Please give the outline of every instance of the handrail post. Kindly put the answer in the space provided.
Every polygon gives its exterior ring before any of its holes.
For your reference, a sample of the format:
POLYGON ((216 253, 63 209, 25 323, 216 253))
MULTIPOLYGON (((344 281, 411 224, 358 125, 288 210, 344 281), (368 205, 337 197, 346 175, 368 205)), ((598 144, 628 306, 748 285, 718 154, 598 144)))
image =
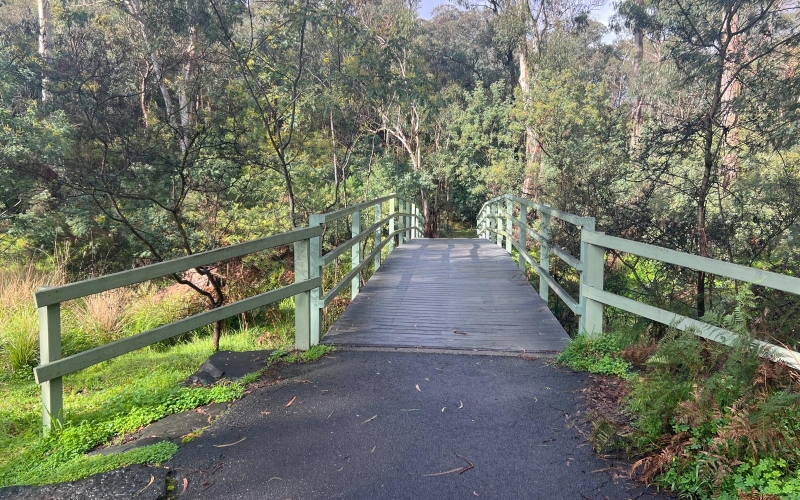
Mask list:
MULTIPOLYGON (((382 241, 382 227, 378 227, 375 232, 373 243, 373 248, 377 248, 382 241)), ((382 208, 381 203, 377 203, 374 208, 374 215, 375 223, 378 223, 382 218, 382 208)), ((381 264, 381 252, 378 252, 374 258, 374 271, 377 271, 381 264)))
MULTIPOLYGON (((404 216, 400 215, 398 217, 398 225, 397 230, 400 231, 397 236, 398 242, 398 246, 404 244, 405 226, 405 220, 404 216)), ((405 205, 402 199, 398 199, 398 204, 397 209, 399 214, 401 214, 403 213, 405 205)))
MULTIPOLYGON (((352 213, 351 226, 351 237, 355 237, 361 233, 361 210, 352 213)), ((360 243, 357 242, 351 249, 351 269, 354 268, 360 264, 360 243)), ((351 280, 351 300, 357 296, 360 288, 360 272, 351 280)))
MULTIPOLYGON (((60 303, 56 303, 38 308, 40 347, 40 364, 43 365, 61 359, 61 342, 60 303)), ((42 416, 43 430, 44 435, 49 434, 53 421, 64 424, 63 403, 63 382, 61 376, 41 383, 42 416)))
MULTIPOLYGON (((322 284, 321 286, 311 290, 310 301, 310 337, 309 342, 310 346, 319 344, 321 336, 323 307, 322 302, 322 284)), ((309 246, 309 278, 317 278, 322 276, 322 237, 318 236, 310 239, 309 246)), ((309 227, 315 227, 321 225, 320 215, 311 215, 309 218, 309 227)))
POLYGON ((416 212, 416 203, 409 203, 409 210, 408 212, 412 215, 409 215, 409 220, 410 234, 409 239, 416 239, 416 230, 417 222, 415 219, 414 215, 416 212))
POLYGON ((506 198, 506 223, 505 225, 507 234, 505 242, 505 249, 511 256, 512 252, 512 248, 513 226, 512 220, 513 214, 513 204, 511 198, 506 198))
POLYGON ((489 232, 489 239, 491 242, 496 244, 496 233, 493 231, 496 229, 496 225, 495 208, 494 204, 489 204, 489 227, 492 231, 489 232))
MULTIPOLYGON (((306 350, 310 348, 311 344, 311 292, 307 291, 294 296, 295 306, 295 348, 299 350, 306 350)), ((294 282, 297 283, 309 279, 311 266, 310 259, 310 239, 305 239, 294 243, 294 282)))
POLYGON ((415 206, 415 211, 414 209, 415 217, 415 222, 418 229, 416 231, 416 238, 422 238, 424 234, 423 229, 425 224, 422 220, 421 213, 419 206, 415 206))
POLYGON ((395 230, 395 223, 396 203, 396 198, 389 199, 389 214, 391 217, 389 221, 389 226, 388 230, 389 236, 391 240, 388 245, 390 254, 395 247, 395 242, 396 238, 393 234, 395 230))
MULTIPOLYGON (((405 241, 409 241, 412 237, 412 219, 410 215, 405 215, 405 241)), ((407 214, 411 213, 411 203, 406 201, 405 206, 405 213, 407 214)))
POLYGON ((494 203, 495 209, 494 214, 495 212, 495 223, 497 231, 496 236, 496 244, 502 248, 503 237, 500 233, 503 229, 501 210, 499 203, 496 200, 494 203))
MULTIPOLYGON (((524 204, 520 204, 520 212, 519 219, 521 223, 519 229, 519 238, 520 248, 523 251, 527 252, 527 208, 524 204)), ((526 270, 526 261, 520 254, 518 261, 518 265, 523 274, 526 270)))
POLYGON ((603 304, 587 298, 582 291, 585 285, 599 290, 603 290, 604 258, 605 248, 584 241, 583 233, 588 232, 585 228, 582 232, 581 245, 581 260, 583 267, 583 271, 580 276, 580 290, 579 305, 581 314, 579 321, 579 333, 584 333, 592 337, 600 336, 603 331, 603 304))
MULTIPOLYGON (((551 215, 544 212, 540 212, 541 218, 541 231, 542 235, 545 240, 540 246, 540 265, 545 271, 550 272, 550 249, 549 245, 552 237, 551 222, 551 215)), ((544 301, 548 303, 549 293, 549 284, 544 276, 540 276, 539 285, 539 294, 544 301)))

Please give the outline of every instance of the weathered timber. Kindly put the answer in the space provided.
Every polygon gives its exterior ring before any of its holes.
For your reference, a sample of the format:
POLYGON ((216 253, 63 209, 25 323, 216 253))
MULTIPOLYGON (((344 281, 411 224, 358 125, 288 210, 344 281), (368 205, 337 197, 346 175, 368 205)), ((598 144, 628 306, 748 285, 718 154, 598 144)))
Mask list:
POLYGON ((355 346, 413 347, 526 352, 556 352, 562 350, 568 340, 568 336, 506 252, 488 241, 480 239, 415 239, 395 249, 369 281, 323 339, 324 344, 355 346))

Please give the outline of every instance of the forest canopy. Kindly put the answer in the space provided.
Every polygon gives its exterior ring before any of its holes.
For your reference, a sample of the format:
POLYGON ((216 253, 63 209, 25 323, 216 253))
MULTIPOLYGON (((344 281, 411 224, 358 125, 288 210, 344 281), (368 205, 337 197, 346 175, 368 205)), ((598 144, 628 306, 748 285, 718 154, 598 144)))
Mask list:
MULTIPOLYGON (((242 3, 225 0, 127 0, 100 2, 5 0, 0 4, 0 211, 0 246, 5 263, 41 258, 69 248, 68 271, 76 279, 168 259, 306 225, 308 216, 394 191, 423 208, 426 237, 445 236, 452 221, 473 223, 483 201, 506 191, 577 214, 597 217, 597 230, 653 244, 793 275, 800 269, 797 247, 800 186, 798 130, 800 24, 796 2, 776 0, 691 2, 651 0, 620 0, 610 29, 591 18, 592 0, 462 0, 438 7, 430 20, 420 19, 415 0, 267 0, 242 3)), ((688 289, 695 315, 702 316, 714 303, 715 278, 700 274, 683 277, 681 293, 688 289)), ((772 311, 784 319, 797 306, 775 299, 772 311)))

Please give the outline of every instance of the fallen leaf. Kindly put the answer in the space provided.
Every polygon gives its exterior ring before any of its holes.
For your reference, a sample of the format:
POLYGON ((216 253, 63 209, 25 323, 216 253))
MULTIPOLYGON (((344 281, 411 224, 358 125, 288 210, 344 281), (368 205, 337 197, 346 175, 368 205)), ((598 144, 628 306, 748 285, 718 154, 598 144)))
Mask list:
POLYGON ((376 449, 377 446, 374 446, 370 453, 373 454, 376 449))
POLYGON ((377 414, 369 418, 363 422, 361 423, 364 424, 373 420, 377 418, 378 415, 377 414))
POLYGON ((339 472, 343 471, 344 467, 343 465, 341 468, 336 471, 339 472))
POLYGON ((442 414, 443 412, 444 414, 446 407, 443 407, 441 410, 442 414))
POLYGON ((243 438, 235 442, 227 444, 219 445, 212 445, 215 447, 219 448, 232 446, 240 443, 246 439, 246 437, 243 437, 243 438))
POLYGON ((417 385, 416 383, 415 387, 417 391, 421 392, 421 390, 418 383, 417 385))
POLYGON ((478 491, 473 491, 473 495, 475 496, 479 496, 477 492, 478 491))
POLYGON ((464 405, 462 400, 461 402, 460 400, 460 403, 458 407, 458 409, 462 409, 464 405))
POLYGON ((137 495, 141 493, 146 490, 146 489, 152 485, 155 479, 153 475, 152 476, 151 474, 149 483, 143 488, 137 492, 137 495))
POLYGON ((297 397, 298 396, 295 396, 284 406, 288 408, 289 407, 293 404, 297 397))
POLYGON ((188 478, 183 478, 183 489, 180 495, 183 495, 186 491, 188 488, 188 478))
POLYGON ((264 415, 268 415, 272 413, 268 411, 267 411, 262 411, 261 414, 264 415))

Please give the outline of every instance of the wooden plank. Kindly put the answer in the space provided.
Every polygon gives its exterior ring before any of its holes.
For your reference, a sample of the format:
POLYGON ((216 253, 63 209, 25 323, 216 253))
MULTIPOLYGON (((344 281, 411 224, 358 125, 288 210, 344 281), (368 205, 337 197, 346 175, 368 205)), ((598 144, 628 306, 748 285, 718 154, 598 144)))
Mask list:
MULTIPOLYGON (((365 266, 358 266, 361 262, 361 248, 360 243, 352 246, 351 251, 351 265, 354 270, 357 266, 360 269, 365 266)), ((361 211, 356 211, 352 213, 351 228, 351 234, 358 235, 361 231, 361 211)), ((356 272, 351 280, 351 300, 356 297, 360 289, 360 284, 361 272, 356 272)), ((373 231, 369 231, 370 234, 373 231)), ((369 259, 365 259, 366 262, 369 259)))
MULTIPOLYGON (((308 350, 311 346, 311 312, 310 291, 306 291, 295 295, 295 347, 299 350, 308 350)), ((302 283, 310 278, 310 240, 303 240, 294 243, 294 283, 302 283)))
MULTIPOLYGON (((569 308, 574 314, 580 314, 580 307, 578 302, 570 296, 556 280, 533 259, 526 251, 525 253, 519 253, 527 263, 532 266, 540 277, 544 277, 547 281, 549 285, 569 308)), ((518 252, 520 248, 516 242, 514 242, 518 252)))
POLYGON ((322 306, 327 306, 341 291, 345 289, 348 283, 358 275, 361 271, 376 254, 396 235, 401 235, 405 230, 401 228, 390 234, 388 238, 375 247, 369 255, 359 264, 355 267, 322 298, 321 301, 322 306))
POLYGON ((595 219, 592 217, 579 216, 556 209, 549 206, 533 202, 529 200, 509 195, 504 195, 519 203, 534 209, 540 212, 565 221, 577 226, 583 227, 594 231, 595 219))
MULTIPOLYGON (((61 359, 61 325, 60 304, 52 304, 38 309, 40 346, 40 364, 47 364, 61 359)), ((47 436, 53 424, 64 424, 63 403, 63 385, 61 377, 56 377, 41 384, 42 418, 43 433, 47 436)))
POLYGON ((800 279, 772 272, 750 267, 717 260, 624 239, 590 231, 583 230, 582 235, 582 240, 609 249, 614 249, 619 251, 708 273, 779 290, 800 296, 800 279))
MULTIPOLYGON (((698 336, 727 345, 733 345, 738 339, 738 334, 679 314, 674 313, 586 285, 582 286, 582 292, 587 298, 649 319, 678 329, 682 331, 693 329, 698 336)), ((800 353, 759 340, 755 340, 751 343, 761 356, 786 364, 796 369, 800 369, 800 353)))
POLYGON ((38 366, 34 370, 36 380, 39 384, 133 351, 196 329, 220 320, 305 292, 320 286, 322 280, 318 278, 290 285, 224 306, 197 314, 181 320, 129 337, 64 358, 38 366))
POLYGON ((134 269, 56 287, 40 287, 34 295, 37 308, 78 298, 176 273, 279 246, 322 235, 322 227, 310 227, 298 229, 272 236, 191 255, 134 269))
MULTIPOLYGON (((373 249, 381 243, 382 235, 382 226, 388 222, 388 218, 382 220, 382 205, 379 203, 374 206, 374 217, 376 222, 373 226, 375 229, 373 240, 373 249)), ((381 261, 381 252, 378 252, 374 258, 374 269, 376 270, 380 267, 381 261)))
MULTIPOLYGON (((354 237, 341 244, 323 256, 323 265, 327 265, 333 262, 338 257, 354 246, 357 243, 359 243, 369 236, 377 234, 381 227, 392 220, 390 216, 377 222, 354 237)), ((376 206, 377 213, 380 213, 376 206)))
POLYGON ((392 252, 322 340, 326 344, 346 345, 424 347, 512 351, 517 352, 559 352, 566 344, 568 336, 505 251, 484 239, 413 239, 392 252))
POLYGON ((396 194, 392 194, 378 198, 335 211, 322 214, 314 214, 322 224, 327 222, 341 218, 351 214, 356 211, 360 211, 368 208, 378 203, 392 200, 396 198, 396 194))

